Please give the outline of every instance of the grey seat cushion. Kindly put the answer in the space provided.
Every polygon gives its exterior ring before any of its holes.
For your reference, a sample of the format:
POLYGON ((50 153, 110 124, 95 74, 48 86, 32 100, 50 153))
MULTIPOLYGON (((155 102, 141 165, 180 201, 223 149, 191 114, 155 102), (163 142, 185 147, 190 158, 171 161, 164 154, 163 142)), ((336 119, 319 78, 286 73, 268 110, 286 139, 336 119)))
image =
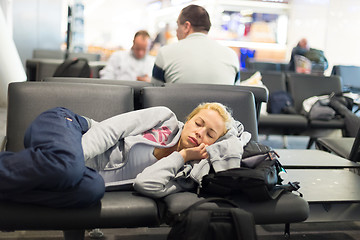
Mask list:
POLYGON ((45 82, 52 82, 83 83, 103 84, 108 85, 122 85, 131 87, 134 91, 134 109, 137 110, 142 108, 142 105, 140 101, 140 93, 142 88, 145 87, 150 86, 154 86, 154 84, 148 82, 138 81, 132 81, 107 79, 93 78, 85 78, 63 77, 49 77, 42 80, 45 82))
POLYGON ((310 128, 314 128, 318 129, 322 128, 329 129, 341 129, 345 128, 345 123, 344 119, 333 119, 325 121, 323 120, 310 120, 309 124, 310 128))

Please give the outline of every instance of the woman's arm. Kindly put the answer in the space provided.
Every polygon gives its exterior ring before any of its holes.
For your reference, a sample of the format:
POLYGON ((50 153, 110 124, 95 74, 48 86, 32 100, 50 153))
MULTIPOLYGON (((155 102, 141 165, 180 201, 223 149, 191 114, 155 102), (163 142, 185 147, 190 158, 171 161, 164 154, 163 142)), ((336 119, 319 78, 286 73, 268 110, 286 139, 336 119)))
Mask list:
MULTIPOLYGON (((82 137, 82 144, 85 160, 92 158, 104 152, 114 145, 121 139, 127 136, 140 134, 148 130, 161 123, 168 121, 173 122, 173 126, 177 126, 177 120, 175 114, 165 107, 154 107, 141 110, 129 112, 115 116, 93 125, 82 137)), ((169 127, 172 124, 168 123, 169 127)))
POLYGON ((206 145, 202 143, 199 146, 191 148, 183 149, 179 152, 175 151, 168 156, 161 159, 154 164, 144 169, 142 173, 138 174, 135 180, 134 185, 135 190, 145 195, 156 198, 164 197, 164 196, 184 190, 176 181, 175 177, 179 171, 184 165, 184 163, 193 160, 200 160, 208 157, 206 150, 206 145))
POLYGON ((146 168, 139 174, 137 176, 134 183, 134 189, 139 192, 147 196, 158 198, 163 197, 172 193, 178 192, 182 190, 181 186, 177 183, 174 179, 177 173, 181 168, 184 164, 184 160, 179 152, 173 152, 172 154, 159 160, 154 164, 146 168))

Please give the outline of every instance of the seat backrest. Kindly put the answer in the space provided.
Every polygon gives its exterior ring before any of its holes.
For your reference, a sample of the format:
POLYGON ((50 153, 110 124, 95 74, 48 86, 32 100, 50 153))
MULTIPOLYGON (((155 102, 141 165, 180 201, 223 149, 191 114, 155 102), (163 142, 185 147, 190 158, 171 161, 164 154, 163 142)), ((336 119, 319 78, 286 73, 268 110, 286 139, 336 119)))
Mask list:
POLYGON ((310 97, 315 96, 326 95, 332 93, 332 92, 337 93, 341 93, 342 91, 340 78, 337 76, 324 76, 304 74, 293 74, 289 73, 287 75, 288 89, 294 101, 294 106, 297 112, 300 113, 302 108, 302 104, 304 100, 310 97))
POLYGON ((256 73, 258 71, 252 70, 241 70, 240 73, 240 81, 243 81, 249 79, 252 75, 256 73))
POLYGON ((146 82, 140 81, 133 81, 115 80, 111 80, 95 78, 83 78, 63 77, 50 77, 42 79, 45 82, 58 82, 79 83, 88 83, 97 84, 118 85, 131 86, 134 90, 134 108, 135 110, 143 108, 142 107, 140 100, 140 90, 144 87, 150 86, 154 86, 154 84, 146 82))
POLYGON ((41 81, 44 78, 53 76, 56 70, 60 65, 63 61, 64 60, 55 60, 49 59, 51 60, 44 60, 38 61, 37 65, 36 74, 36 79, 33 80, 37 81, 41 81))
POLYGON ((101 55, 97 53, 85 53, 81 52, 77 53, 74 52, 70 52, 68 58, 84 58, 88 60, 89 61, 100 61, 101 59, 101 55))
POLYGON ((267 88, 263 87, 254 86, 236 85, 229 85, 207 84, 182 84, 166 83, 165 86, 166 87, 194 88, 199 89, 199 88, 212 89, 219 91, 219 93, 222 91, 232 90, 235 91, 249 91, 253 93, 255 101, 256 113, 257 119, 258 119, 261 109, 261 107, 262 103, 266 103, 268 100, 268 92, 267 88))
POLYGON ((44 58, 51 59, 60 59, 64 60, 65 56, 65 51, 60 50, 46 49, 35 49, 34 48, 32 57, 34 58, 41 59, 46 59, 44 58))
POLYGON ((227 89, 220 90, 213 88, 195 88, 188 86, 179 86, 177 87, 147 87, 143 88, 142 93, 143 104, 144 108, 158 106, 165 106, 171 109, 176 115, 179 121, 185 121, 187 115, 199 104, 203 102, 219 102, 227 106, 232 109, 234 118, 244 124, 245 130, 251 133, 253 141, 258 139, 258 134, 254 96, 252 92, 248 91, 242 91, 227 89))
POLYGON ((281 71, 281 67, 279 63, 271 62, 253 61, 252 62, 250 65, 251 66, 250 70, 254 70, 262 72, 265 71, 281 71))
POLYGON ((58 83, 42 82, 20 82, 9 84, 8 93, 8 106, 6 136, 6 150, 13 151, 18 151, 23 149, 23 139, 25 131, 32 121, 42 112, 54 107, 65 107, 77 113, 91 118, 97 121, 101 121, 115 115, 133 110, 133 88, 126 86, 102 85, 94 84, 58 83))
POLYGON ((354 66, 340 65, 336 65, 333 67, 332 74, 333 74, 341 77, 343 90, 346 91, 350 90, 358 92, 360 91, 360 66, 354 66))
MULTIPOLYGON (((269 94, 270 94, 276 91, 287 91, 286 80, 286 75, 284 72, 268 71, 263 71, 260 73, 262 77, 261 80, 264 85, 268 88, 269 94)), ((240 76, 241 81, 244 81, 250 78, 252 75, 256 73, 256 71, 241 71, 240 76)))
POLYGON ((286 74, 282 72, 262 72, 262 81, 264 85, 268 88, 270 94, 277 91, 287 91, 286 80, 286 74))
MULTIPOLYGON (((64 60, 66 52, 62 50, 46 49, 35 49, 34 48, 32 57, 38 59, 59 59, 64 60)), ((85 53, 81 52, 81 53, 70 52, 68 58, 85 58, 89 61, 100 61, 101 59, 101 55, 97 53, 85 53)))
MULTIPOLYGON (((56 70, 60 64, 64 62, 64 60, 62 59, 30 59, 26 60, 26 71, 28 79, 26 80, 31 81, 41 81, 45 78, 53 76, 56 70)), ((105 66, 105 62, 95 61, 90 61, 89 63, 91 71, 93 77, 98 77, 99 75, 99 71, 105 66)))

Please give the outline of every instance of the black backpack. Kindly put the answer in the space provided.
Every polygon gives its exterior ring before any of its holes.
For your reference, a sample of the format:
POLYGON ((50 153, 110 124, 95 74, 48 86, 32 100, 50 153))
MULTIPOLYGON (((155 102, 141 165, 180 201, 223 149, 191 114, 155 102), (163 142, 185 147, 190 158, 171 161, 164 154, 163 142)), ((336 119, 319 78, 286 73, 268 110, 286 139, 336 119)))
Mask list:
POLYGON ((71 77, 90 78, 91 76, 91 70, 87 59, 83 58, 77 58, 73 59, 67 59, 61 64, 58 67, 53 75, 53 77, 71 77))
POLYGON ((224 197, 236 194, 242 194, 248 197, 249 200, 254 201, 264 201, 278 198, 283 191, 297 191, 300 187, 298 182, 290 182, 284 186, 282 183, 283 179, 279 175, 280 172, 285 172, 278 159, 277 153, 269 147, 254 141, 250 141, 244 148, 243 158, 241 161, 241 167, 218 172, 211 172, 202 178, 202 185, 200 189, 200 194, 207 196, 220 196, 224 197))
POLYGON ((276 114, 283 113, 295 114, 296 112, 293 106, 294 102, 291 96, 288 92, 280 90, 274 92, 269 95, 269 100, 267 106, 267 112, 276 114))
POLYGON ((171 229, 166 240, 245 240, 255 240, 257 239, 254 219, 252 214, 239 208, 235 203, 229 200, 221 198, 208 198, 195 203, 181 213, 175 215, 172 223, 170 223, 171 229), (199 207, 207 202, 224 203, 231 206, 229 207, 205 208, 205 206, 199 207))

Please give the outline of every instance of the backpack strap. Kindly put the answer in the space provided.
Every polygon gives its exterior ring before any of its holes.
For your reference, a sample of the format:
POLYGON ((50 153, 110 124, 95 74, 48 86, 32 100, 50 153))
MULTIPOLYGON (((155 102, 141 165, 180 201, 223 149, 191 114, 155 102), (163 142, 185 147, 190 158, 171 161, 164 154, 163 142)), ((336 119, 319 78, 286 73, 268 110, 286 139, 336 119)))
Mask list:
POLYGON ((279 188, 289 192, 295 191, 299 193, 300 197, 303 197, 303 194, 297 190, 301 189, 300 188, 300 182, 288 182, 288 184, 276 186, 279 188))
POLYGON ((282 193, 295 191, 299 193, 300 197, 303 197, 302 192, 301 194, 298 190, 300 187, 299 182, 288 182, 288 184, 282 185, 276 185, 273 189, 269 190, 265 187, 267 186, 262 186, 251 188, 244 189, 244 193, 245 192, 250 196, 255 199, 264 200, 264 196, 268 196, 269 200, 274 200, 278 198, 282 193))

